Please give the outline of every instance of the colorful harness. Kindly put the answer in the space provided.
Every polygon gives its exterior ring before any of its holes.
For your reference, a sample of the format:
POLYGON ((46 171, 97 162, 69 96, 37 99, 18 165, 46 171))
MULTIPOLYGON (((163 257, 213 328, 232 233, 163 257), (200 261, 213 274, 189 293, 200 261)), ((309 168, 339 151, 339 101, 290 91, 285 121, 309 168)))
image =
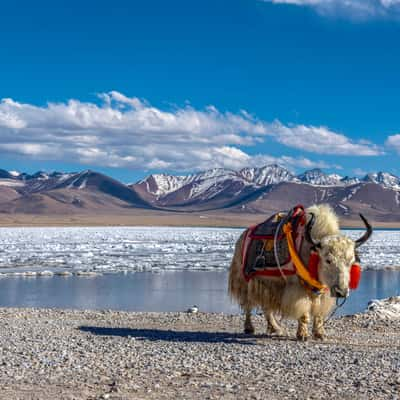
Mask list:
MULTIPOLYGON (((299 256, 304 240, 306 225, 306 213, 303 205, 297 205, 289 213, 279 212, 260 224, 251 227, 246 231, 242 247, 242 270, 244 278, 248 282, 255 277, 259 276, 272 277, 281 277, 286 280, 287 276, 297 275, 303 285, 313 293, 318 295, 329 289, 318 280, 318 271, 320 259, 317 250, 312 248, 307 267, 299 256)), ((349 287, 354 290, 358 287, 361 275, 361 269, 358 257, 356 257, 357 261, 351 268, 349 287)))

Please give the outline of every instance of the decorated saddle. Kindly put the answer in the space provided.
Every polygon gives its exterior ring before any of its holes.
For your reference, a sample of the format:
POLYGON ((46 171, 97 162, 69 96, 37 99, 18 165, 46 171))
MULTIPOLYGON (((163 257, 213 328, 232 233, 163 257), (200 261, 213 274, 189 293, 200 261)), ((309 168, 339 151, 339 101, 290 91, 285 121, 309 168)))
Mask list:
POLYGON ((304 207, 299 205, 288 211, 278 212, 263 222, 255 226, 250 227, 246 232, 243 244, 242 253, 243 275, 247 282, 256 276, 287 276, 296 274, 296 269, 293 263, 289 249, 289 245, 284 228, 287 223, 291 223, 293 243, 298 254, 299 254, 303 243, 306 218, 304 207))
MULTIPOLYGON (((242 247, 242 270, 244 278, 248 282, 253 278, 259 276, 267 276, 284 277, 296 274, 303 285, 313 293, 318 295, 329 289, 318 280, 318 271, 320 258, 316 248, 319 244, 314 243, 310 237, 310 231, 313 225, 315 217, 312 213, 308 225, 304 206, 298 205, 288 212, 279 212, 260 224, 249 228, 245 234, 242 247), (300 256, 302 246, 306 236, 312 245, 306 265, 300 256)), ((355 290, 358 286, 361 275, 361 269, 357 252, 356 255, 356 262, 351 266, 349 288, 355 290)), ((372 232, 370 228, 367 236, 372 232)))

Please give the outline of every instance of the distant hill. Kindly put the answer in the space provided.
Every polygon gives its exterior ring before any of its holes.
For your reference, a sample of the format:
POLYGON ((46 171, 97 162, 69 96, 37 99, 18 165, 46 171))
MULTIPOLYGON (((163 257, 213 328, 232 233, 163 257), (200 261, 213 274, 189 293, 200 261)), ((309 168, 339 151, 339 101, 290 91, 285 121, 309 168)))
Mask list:
POLYGON ((50 174, 40 172, 30 175, 24 173, 10 177, 0 179, 0 212, 7 213, 54 214, 88 213, 105 212, 117 212, 122 209, 137 208, 150 209, 155 208, 140 196, 134 189, 118 181, 103 174, 88 170, 77 173, 68 173, 54 172, 50 174))
POLYGON ((400 178, 387 172, 371 173, 362 178, 345 177, 335 174, 327 174, 319 169, 313 169, 297 175, 278 165, 270 165, 259 168, 247 168, 237 171, 226 169, 212 169, 200 173, 183 176, 163 174, 153 174, 134 184, 127 185, 103 174, 90 170, 70 173, 60 172, 47 173, 40 171, 32 175, 13 171, 0 170, 0 212, 9 214, 20 213, 39 215, 84 214, 116 214, 134 209, 182 212, 201 212, 214 210, 220 213, 249 214, 267 214, 301 204, 308 206, 315 203, 330 203, 343 218, 355 219, 360 211, 377 221, 388 222, 400 221, 400 178))
POLYGON ((176 176, 164 174, 151 175, 131 186, 145 199, 150 203, 156 206, 177 210, 181 209, 204 210, 219 209, 245 213, 268 213, 289 208, 296 204, 302 204, 306 206, 316 203, 330 203, 339 215, 350 218, 358 218, 359 211, 382 222, 400 221, 400 178, 387 172, 371 173, 362 178, 343 176, 335 174, 327 174, 319 169, 312 169, 296 176, 286 169, 278 165, 270 165, 259 168, 248 168, 237 171, 221 169, 216 169, 187 176, 176 176))

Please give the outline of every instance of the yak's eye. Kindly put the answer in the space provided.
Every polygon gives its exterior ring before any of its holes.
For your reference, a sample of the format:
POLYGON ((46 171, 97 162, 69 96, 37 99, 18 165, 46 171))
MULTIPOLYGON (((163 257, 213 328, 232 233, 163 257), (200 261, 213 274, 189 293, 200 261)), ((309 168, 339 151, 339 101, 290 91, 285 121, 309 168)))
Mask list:
POLYGON ((330 259, 326 259, 326 263, 329 264, 331 264, 331 260, 330 259))

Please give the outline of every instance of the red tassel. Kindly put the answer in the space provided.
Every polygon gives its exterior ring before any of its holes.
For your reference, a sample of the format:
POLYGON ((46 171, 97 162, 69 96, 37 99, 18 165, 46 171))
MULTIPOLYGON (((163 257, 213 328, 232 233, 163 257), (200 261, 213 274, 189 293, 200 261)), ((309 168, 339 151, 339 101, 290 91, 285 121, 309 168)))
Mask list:
POLYGON ((314 251, 311 251, 310 258, 309 256, 308 269, 310 274, 313 279, 318 280, 318 268, 320 260, 320 258, 318 252, 314 251))
POLYGON ((359 264, 357 263, 356 263, 351 266, 350 275, 350 280, 349 285, 350 289, 354 290, 357 289, 358 286, 361 278, 361 268, 359 264))

